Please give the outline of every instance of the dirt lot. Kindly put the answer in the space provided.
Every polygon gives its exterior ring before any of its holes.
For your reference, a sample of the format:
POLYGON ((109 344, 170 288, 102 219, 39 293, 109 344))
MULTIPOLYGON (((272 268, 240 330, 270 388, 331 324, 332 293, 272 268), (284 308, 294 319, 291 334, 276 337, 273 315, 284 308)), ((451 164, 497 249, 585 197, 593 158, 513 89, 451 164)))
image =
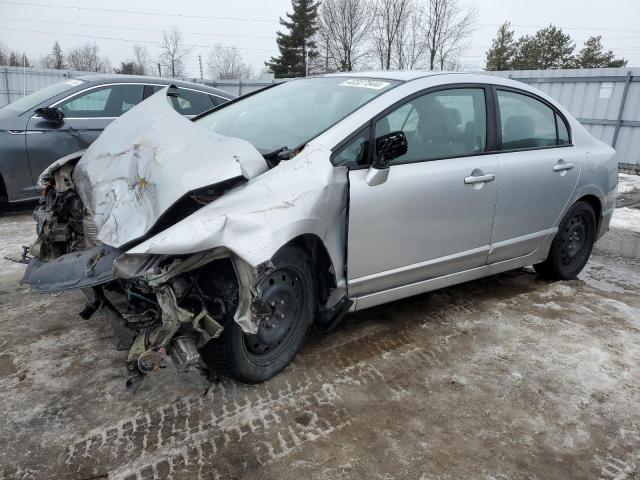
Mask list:
MULTIPOLYGON (((170 368, 150 378, 133 398, 124 390, 126 353, 114 351, 115 337, 100 315, 83 322, 76 314, 85 305, 81 294, 68 293, 58 297, 33 295, 17 284, 24 267, 0 260, 0 451, 0 479, 62 478, 77 479, 113 478, 411 479, 640 479, 640 236, 628 219, 602 239, 580 280, 551 284, 536 278, 531 269, 524 269, 350 315, 342 326, 327 336, 313 336, 294 364, 268 383, 250 387, 223 380, 204 395, 209 382, 196 372, 179 375, 170 368)), ((0 217, 0 256, 15 254, 19 246, 29 242, 34 226, 25 212, 0 217)), ((637 206, 639 193, 630 191, 623 200, 625 206, 637 206)))

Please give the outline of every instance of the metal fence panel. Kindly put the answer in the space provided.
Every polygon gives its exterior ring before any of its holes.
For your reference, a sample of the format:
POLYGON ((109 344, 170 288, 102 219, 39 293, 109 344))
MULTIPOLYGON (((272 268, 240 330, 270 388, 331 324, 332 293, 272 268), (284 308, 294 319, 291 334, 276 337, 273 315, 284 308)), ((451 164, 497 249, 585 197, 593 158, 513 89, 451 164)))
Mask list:
POLYGON ((0 107, 16 100, 27 94, 31 93, 42 88, 70 77, 81 75, 87 72, 81 72, 62 70, 54 70, 14 67, 0 67, 0 107))

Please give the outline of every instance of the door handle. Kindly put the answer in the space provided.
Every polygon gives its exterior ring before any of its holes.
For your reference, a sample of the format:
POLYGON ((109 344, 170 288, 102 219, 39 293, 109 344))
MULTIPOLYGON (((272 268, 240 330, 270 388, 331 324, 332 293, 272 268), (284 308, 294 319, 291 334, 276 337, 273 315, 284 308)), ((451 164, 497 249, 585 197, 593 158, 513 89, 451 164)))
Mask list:
POLYGON ((553 171, 556 172, 566 171, 570 170, 574 168, 574 164, 572 163, 567 163, 563 160, 562 159, 557 162, 557 164, 553 166, 553 171))
POLYGON ((471 176, 467 177, 464 179, 464 183, 467 184, 473 184, 490 182, 494 180, 496 175, 492 174, 481 174, 483 175, 471 176))

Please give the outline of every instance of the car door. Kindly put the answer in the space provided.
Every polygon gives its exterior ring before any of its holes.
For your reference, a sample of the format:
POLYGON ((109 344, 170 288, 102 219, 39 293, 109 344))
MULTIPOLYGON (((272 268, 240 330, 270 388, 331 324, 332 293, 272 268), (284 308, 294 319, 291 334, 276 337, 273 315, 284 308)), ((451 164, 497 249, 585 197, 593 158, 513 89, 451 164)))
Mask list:
POLYGON ((335 165, 345 164, 349 166, 350 193, 347 262, 348 294, 357 297, 485 265, 488 257, 492 222, 496 200, 498 164, 496 155, 487 154, 487 112, 486 95, 491 91, 480 86, 440 89, 416 96, 373 121, 373 136, 366 129, 333 155, 335 165), (403 130, 408 142, 407 153, 391 162, 387 180, 380 185, 372 186, 367 183, 367 170, 362 152, 368 144, 375 145, 374 140, 384 134, 403 130))
POLYGON ((85 149, 97 138, 104 128, 116 118, 143 100, 144 85, 132 83, 130 84, 116 84, 93 87, 75 94, 52 105, 61 109, 66 117, 60 122, 52 122, 38 116, 31 117, 28 122, 26 139, 27 153, 32 174, 35 182, 44 169, 57 159, 74 152, 85 149))
POLYGON ((492 250, 488 263, 494 263, 523 256, 534 252, 549 235, 573 194, 579 178, 581 166, 581 155, 571 143, 567 122, 553 106, 532 94, 516 90, 499 87, 495 90, 498 118, 500 185, 492 235, 492 250))

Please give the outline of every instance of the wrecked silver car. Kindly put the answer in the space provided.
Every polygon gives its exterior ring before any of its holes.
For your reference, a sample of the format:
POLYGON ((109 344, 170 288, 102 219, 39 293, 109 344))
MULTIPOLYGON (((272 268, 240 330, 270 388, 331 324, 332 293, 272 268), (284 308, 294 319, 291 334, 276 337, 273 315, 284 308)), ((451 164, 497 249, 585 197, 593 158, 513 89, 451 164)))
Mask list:
POLYGON ((158 369, 168 356, 180 371, 196 366, 249 383, 265 381, 289 364, 300 349, 312 324, 327 331, 348 312, 530 264, 542 273, 557 279, 574 278, 587 263, 593 243, 606 231, 614 207, 617 172, 614 150, 593 138, 567 111, 533 88, 505 79, 463 74, 430 75, 423 72, 388 72, 372 74, 333 75, 286 82, 222 105, 191 120, 176 113, 169 102, 173 89, 162 90, 115 120, 87 150, 59 159, 40 176, 43 194, 35 213, 38 234, 23 281, 39 293, 82 289, 89 301, 79 316, 88 318, 100 309, 110 319, 119 338, 118 348, 128 350, 128 387, 135 391, 145 376, 158 369))

